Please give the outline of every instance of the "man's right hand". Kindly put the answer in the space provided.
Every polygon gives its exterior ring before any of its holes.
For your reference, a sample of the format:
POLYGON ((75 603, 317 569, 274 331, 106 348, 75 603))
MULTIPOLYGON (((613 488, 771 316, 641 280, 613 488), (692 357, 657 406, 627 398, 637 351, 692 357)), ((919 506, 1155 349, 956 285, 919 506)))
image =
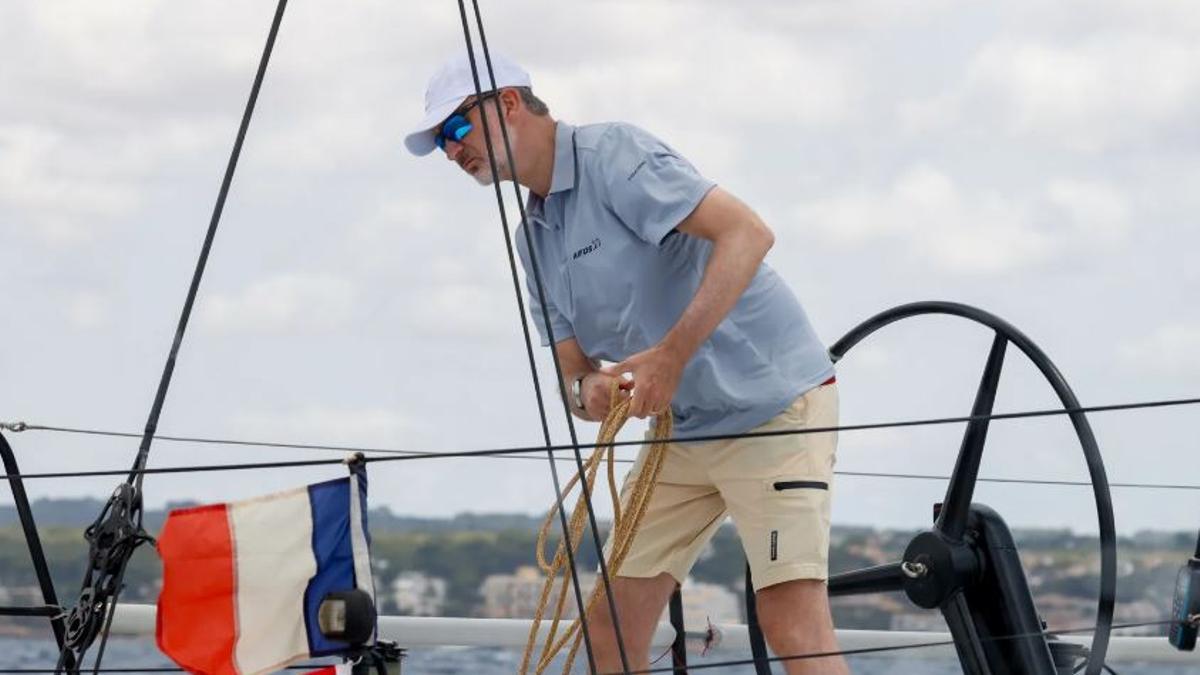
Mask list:
POLYGON ((612 388, 615 382, 620 387, 619 396, 624 399, 629 397, 629 389, 633 384, 616 376, 596 371, 591 371, 585 376, 581 383, 581 396, 585 410, 585 419, 595 422, 601 422, 608 416, 610 409, 612 388))

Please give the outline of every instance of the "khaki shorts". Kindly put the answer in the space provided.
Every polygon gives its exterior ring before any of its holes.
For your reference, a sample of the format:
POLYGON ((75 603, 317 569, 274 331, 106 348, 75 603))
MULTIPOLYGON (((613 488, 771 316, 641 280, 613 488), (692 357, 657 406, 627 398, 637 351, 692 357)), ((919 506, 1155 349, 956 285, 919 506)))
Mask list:
MULTIPOLYGON (((755 590, 794 579, 827 579, 833 468, 837 441, 836 431, 671 445, 646 513, 619 576, 647 578, 666 571, 681 583, 727 514, 732 516, 750 564, 755 590)), ((752 431, 837 426, 838 416, 837 384, 815 387, 794 401, 786 410, 752 431)), ((649 447, 644 446, 622 489, 623 498, 632 476, 640 471, 649 447)))

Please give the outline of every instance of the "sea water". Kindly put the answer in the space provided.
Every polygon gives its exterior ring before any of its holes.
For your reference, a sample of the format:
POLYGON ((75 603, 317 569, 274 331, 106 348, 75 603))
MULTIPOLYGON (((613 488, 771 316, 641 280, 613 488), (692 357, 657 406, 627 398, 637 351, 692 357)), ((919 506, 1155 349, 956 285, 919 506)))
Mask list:
MULTIPOLYGON (((405 675, 445 675, 469 673, 473 675, 511 675, 517 671, 521 656, 518 650, 483 648, 435 648, 411 652, 405 658, 402 671, 405 675)), ((962 669, 954 660, 934 660, 877 656, 857 656, 848 659, 852 672, 859 675, 961 675, 962 669)), ((57 651, 52 641, 0 637, 0 670, 53 669, 57 659, 57 651)), ((172 667, 172 663, 158 652, 151 639, 114 638, 109 641, 103 663, 103 667, 127 669, 172 667)), ((1197 666, 1175 666, 1134 664, 1111 662, 1111 666, 1122 675, 1193 675, 1198 672, 1197 666)), ((689 664, 698 665, 746 657, 723 650, 706 656, 689 655, 689 664)), ((753 675, 754 667, 748 666, 705 668, 693 672, 714 675, 753 675)), ((653 667, 670 667, 669 658, 664 658, 653 667)), ((781 664, 773 664, 774 673, 783 673, 781 664)), ((581 673, 585 670, 581 665, 576 670, 581 673)), ((140 671, 124 669, 123 673, 140 671)))

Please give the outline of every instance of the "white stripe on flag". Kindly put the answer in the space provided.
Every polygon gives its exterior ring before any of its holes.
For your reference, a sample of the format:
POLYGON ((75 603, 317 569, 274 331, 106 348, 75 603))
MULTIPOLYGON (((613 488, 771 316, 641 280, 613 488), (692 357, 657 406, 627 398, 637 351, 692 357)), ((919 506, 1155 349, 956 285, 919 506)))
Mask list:
POLYGON ((350 489, 350 534, 357 587, 370 595, 373 603, 375 602, 375 594, 370 563, 369 549, 365 533, 363 529, 363 516, 361 508, 361 501, 360 482, 357 476, 352 474, 349 479, 350 489))
POLYGON ((239 671, 246 675, 276 670, 294 659, 308 656, 309 650, 304 615, 304 596, 309 580, 316 572, 316 563, 312 551, 312 516, 307 487, 230 504, 232 535, 236 552, 236 601, 238 634, 234 657, 239 671))

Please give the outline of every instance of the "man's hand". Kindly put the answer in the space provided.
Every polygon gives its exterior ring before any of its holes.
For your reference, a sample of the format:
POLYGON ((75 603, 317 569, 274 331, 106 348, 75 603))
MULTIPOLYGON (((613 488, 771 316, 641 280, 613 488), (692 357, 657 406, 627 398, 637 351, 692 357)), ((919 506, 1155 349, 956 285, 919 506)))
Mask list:
POLYGON ((585 376, 581 383, 581 397, 584 404, 585 419, 595 422, 602 422, 609 414, 612 401, 611 396, 614 383, 620 388, 619 396, 626 399, 629 395, 628 391, 632 388, 632 384, 616 376, 599 371, 592 371, 585 376))
POLYGON ((599 370, 599 373, 615 377, 622 377, 626 374, 632 375, 627 386, 632 387, 632 402, 629 415, 639 418, 660 414, 667 411, 678 387, 687 360, 675 350, 661 343, 651 348, 638 353, 619 363, 599 370))

